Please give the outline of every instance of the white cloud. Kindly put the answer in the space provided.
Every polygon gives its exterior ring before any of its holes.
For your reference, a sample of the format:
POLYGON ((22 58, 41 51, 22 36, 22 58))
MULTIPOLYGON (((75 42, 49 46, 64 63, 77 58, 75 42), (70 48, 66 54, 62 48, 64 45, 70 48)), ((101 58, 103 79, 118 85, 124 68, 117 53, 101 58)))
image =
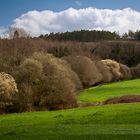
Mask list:
POLYGON ((40 11, 30 11, 22 15, 18 18, 14 20, 14 24, 11 26, 15 26, 21 28, 22 28, 28 31, 33 35, 37 35, 44 34, 52 32, 61 32, 77 30, 85 29, 90 30, 98 29, 102 30, 117 31, 121 34, 128 31, 129 29, 134 30, 140 29, 140 12, 128 8, 120 10, 120 9, 115 10, 107 9, 99 9, 91 7, 83 9, 76 9, 70 8, 66 10, 58 12, 48 11, 50 10, 40 11))

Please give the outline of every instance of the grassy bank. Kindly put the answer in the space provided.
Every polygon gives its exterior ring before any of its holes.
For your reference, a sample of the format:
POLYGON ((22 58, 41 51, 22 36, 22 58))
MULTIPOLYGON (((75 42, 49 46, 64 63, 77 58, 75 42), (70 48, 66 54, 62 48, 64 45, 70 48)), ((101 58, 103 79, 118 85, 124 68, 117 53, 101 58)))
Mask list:
POLYGON ((110 98, 119 96, 128 95, 140 95, 140 79, 135 80, 123 81, 110 84, 103 85, 87 89, 82 92, 81 93, 79 97, 79 100, 83 102, 97 102, 104 101, 110 98))

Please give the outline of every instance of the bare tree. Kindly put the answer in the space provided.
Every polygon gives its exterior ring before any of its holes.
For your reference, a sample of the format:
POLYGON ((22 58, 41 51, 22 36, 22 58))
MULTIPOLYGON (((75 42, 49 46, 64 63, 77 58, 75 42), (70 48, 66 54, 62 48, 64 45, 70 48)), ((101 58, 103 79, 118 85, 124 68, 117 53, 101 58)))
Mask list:
POLYGON ((5 36, 8 38, 13 39, 22 38, 26 38, 30 37, 30 34, 28 32, 21 28, 14 27, 10 27, 5 33, 5 36))

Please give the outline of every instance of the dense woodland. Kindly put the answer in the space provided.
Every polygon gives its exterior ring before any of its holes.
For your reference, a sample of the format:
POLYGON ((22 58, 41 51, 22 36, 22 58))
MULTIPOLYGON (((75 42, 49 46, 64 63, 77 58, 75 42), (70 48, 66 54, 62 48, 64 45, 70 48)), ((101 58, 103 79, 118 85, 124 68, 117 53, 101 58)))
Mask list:
POLYGON ((79 31, 68 32, 60 33, 52 33, 44 35, 40 35, 40 38, 51 39, 51 40, 66 41, 72 41, 89 42, 93 42, 107 40, 121 40, 119 39, 126 40, 140 40, 140 31, 137 30, 136 32, 131 31, 131 30, 127 33, 126 33, 121 36, 118 33, 114 32, 104 31, 90 30, 92 31, 86 30, 83 30, 79 31))
POLYGON ((98 41, 105 40, 113 40, 118 39, 120 38, 118 34, 114 32, 113 33, 108 31, 95 31, 97 30, 90 31, 86 30, 82 30, 80 31, 67 32, 61 33, 50 33, 49 35, 47 34, 43 36, 44 35, 39 36, 42 38, 50 39, 52 40, 67 41, 65 40, 73 41, 88 42, 98 41))
MULTIPOLYGON (((78 43, 74 40, 70 41, 63 41, 66 39, 54 39, 46 37, 32 38, 31 37, 23 38, 19 37, 17 31, 13 39, 0 39, 0 113, 18 112, 40 110, 50 110, 70 108, 79 106, 79 103, 77 101, 77 96, 81 90, 85 88, 104 83, 112 82, 122 80, 138 78, 140 77, 140 42, 132 40, 114 40, 106 39, 109 41, 102 40, 104 37, 98 42, 84 42, 84 40, 78 40, 78 43)), ((75 36, 75 33, 81 33, 79 32, 73 32, 75 36)), ((88 32, 93 34, 96 32, 88 32)), ((102 32, 97 32, 98 35, 102 32)), ((103 33, 108 34, 108 31, 103 33)), ((70 36, 67 37, 70 39, 70 36)), ((68 33, 64 33, 64 35, 68 33)))

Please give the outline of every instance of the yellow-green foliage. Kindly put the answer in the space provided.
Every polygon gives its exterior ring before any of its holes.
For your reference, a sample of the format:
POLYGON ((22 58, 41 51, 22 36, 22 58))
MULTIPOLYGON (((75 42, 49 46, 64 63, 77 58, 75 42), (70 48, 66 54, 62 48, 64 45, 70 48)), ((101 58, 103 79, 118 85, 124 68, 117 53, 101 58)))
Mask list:
POLYGON ((106 83, 107 82, 111 82, 112 80, 112 75, 108 66, 106 66, 102 61, 98 61, 97 60, 96 65, 98 69, 102 75, 102 79, 101 82, 106 83))
POLYGON ((0 75, 0 107, 1 109, 5 109, 7 106, 12 105, 13 97, 18 91, 16 83, 13 77, 10 75, 3 72, 1 72, 0 75))
POLYGON ((115 61, 110 59, 105 59, 107 60, 101 60, 101 62, 102 62, 108 67, 110 72, 111 72, 112 76, 113 79, 111 80, 119 80, 121 78, 120 67, 119 63, 115 61))

